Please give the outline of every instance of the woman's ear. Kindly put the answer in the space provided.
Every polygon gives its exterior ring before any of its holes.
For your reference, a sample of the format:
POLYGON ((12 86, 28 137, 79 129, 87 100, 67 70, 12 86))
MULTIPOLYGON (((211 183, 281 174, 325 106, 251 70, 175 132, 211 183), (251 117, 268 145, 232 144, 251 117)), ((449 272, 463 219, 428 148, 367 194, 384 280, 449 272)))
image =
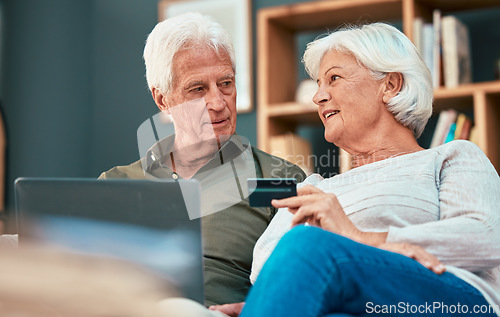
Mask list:
POLYGON ((160 111, 166 112, 169 113, 168 108, 165 97, 157 88, 153 87, 151 90, 152 96, 156 104, 160 111))
POLYGON ((394 97, 401 91, 403 83, 403 77, 401 73, 396 72, 392 72, 388 74, 384 80, 384 82, 383 101, 386 103, 391 99, 394 97))

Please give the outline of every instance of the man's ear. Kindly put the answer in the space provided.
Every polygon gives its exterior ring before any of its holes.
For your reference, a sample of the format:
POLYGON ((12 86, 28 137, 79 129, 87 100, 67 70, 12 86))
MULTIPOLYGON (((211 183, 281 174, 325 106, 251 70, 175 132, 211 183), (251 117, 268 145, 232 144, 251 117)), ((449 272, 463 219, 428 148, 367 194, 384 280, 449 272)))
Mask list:
POLYGON ((388 74, 384 80, 383 101, 386 103, 391 99, 394 97, 401 91, 403 83, 403 77, 401 73, 396 72, 392 72, 388 74))
POLYGON ((152 96, 156 104, 160 111, 166 112, 169 113, 168 108, 165 97, 157 88, 153 87, 151 90, 152 96))

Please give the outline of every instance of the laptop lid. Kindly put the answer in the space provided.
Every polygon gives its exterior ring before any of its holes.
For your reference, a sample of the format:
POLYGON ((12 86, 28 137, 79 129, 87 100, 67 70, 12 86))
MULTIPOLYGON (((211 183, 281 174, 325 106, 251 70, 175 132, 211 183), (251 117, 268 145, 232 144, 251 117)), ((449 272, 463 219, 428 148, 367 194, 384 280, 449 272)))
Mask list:
POLYGON ((187 209, 200 208, 200 186, 196 180, 142 180, 120 179, 102 180, 78 178, 18 178, 15 183, 16 212, 20 245, 32 239, 76 252, 118 258, 137 263, 158 274, 177 287, 181 295, 199 302, 204 303, 203 282, 203 265, 200 218, 190 220, 187 209))

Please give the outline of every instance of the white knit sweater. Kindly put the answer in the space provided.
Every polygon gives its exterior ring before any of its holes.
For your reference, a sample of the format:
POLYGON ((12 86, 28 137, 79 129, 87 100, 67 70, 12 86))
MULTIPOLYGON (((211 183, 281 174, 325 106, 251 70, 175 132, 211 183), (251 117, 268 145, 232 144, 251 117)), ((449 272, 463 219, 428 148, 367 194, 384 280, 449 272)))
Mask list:
MULTIPOLYGON (((311 175, 300 185, 311 184, 326 192, 335 194, 347 215, 360 230, 376 232, 388 232, 387 242, 405 242, 421 246, 434 255, 445 265, 448 271, 477 288, 500 316, 500 295, 500 179, 495 169, 481 150, 473 143, 466 141, 453 141, 439 147, 394 157, 361 166, 339 175, 326 179, 316 174, 311 175)), ((265 232, 258 241, 255 247, 251 279, 252 283, 256 280, 258 273, 279 240, 290 227, 291 215, 288 210, 281 208, 265 232)))

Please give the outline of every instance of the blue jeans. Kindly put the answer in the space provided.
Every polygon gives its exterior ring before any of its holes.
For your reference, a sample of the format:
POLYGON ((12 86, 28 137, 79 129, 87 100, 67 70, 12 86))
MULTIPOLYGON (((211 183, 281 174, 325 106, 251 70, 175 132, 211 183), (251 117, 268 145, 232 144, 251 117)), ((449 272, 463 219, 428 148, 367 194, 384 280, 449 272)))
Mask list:
POLYGON ((488 305, 481 293, 467 283, 448 272, 437 275, 414 260, 405 256, 365 245, 315 227, 298 226, 294 228, 283 237, 264 266, 255 284, 249 292, 241 317, 253 316, 258 317, 301 316, 428 316, 496 316, 492 311, 490 314, 472 313, 475 305, 488 305))

